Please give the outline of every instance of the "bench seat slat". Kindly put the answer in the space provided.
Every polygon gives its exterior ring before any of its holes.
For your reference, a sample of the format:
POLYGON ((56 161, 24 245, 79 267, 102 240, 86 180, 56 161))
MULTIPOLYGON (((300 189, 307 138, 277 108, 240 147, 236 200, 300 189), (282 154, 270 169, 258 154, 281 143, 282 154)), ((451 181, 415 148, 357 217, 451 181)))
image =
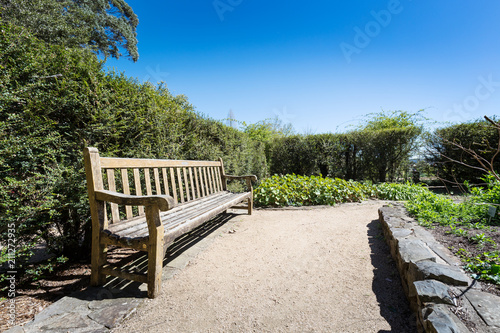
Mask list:
MULTIPOLYGON (((133 228, 140 224, 145 224, 146 220, 145 216, 140 216, 127 220, 121 221, 117 223, 110 225, 108 229, 110 232, 119 234, 123 233, 128 229, 133 228)), ((166 212, 161 212, 162 220, 164 220, 166 215, 173 216, 178 213, 186 210, 194 206, 200 205, 207 201, 214 200, 214 195, 206 197, 196 200, 179 205, 170 210, 166 212)))
MULTIPOLYGON (((249 194, 245 193, 236 194, 228 192, 221 192, 220 194, 212 196, 203 200, 195 200, 173 209, 167 212, 162 213, 161 217, 164 227, 165 235, 167 235, 181 224, 189 223, 200 216, 202 216, 208 212, 217 211, 221 212, 227 209, 219 208, 228 203, 228 208, 233 205, 232 202, 239 202, 249 194)), ((121 237, 133 239, 137 239, 148 236, 148 230, 146 221, 144 217, 140 217, 128 221, 124 221, 115 225, 111 225, 108 230, 112 234, 121 237)))

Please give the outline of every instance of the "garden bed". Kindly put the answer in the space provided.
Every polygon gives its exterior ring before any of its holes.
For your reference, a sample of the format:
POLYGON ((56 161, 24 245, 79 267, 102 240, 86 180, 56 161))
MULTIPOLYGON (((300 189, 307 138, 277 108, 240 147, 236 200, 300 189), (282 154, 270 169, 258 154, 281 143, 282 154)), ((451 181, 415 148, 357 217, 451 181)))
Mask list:
MULTIPOLYGON (((484 261, 484 253, 491 253, 495 251, 500 251, 500 226, 490 226, 485 229, 467 229, 463 227, 459 229, 467 232, 468 236, 467 237, 455 234, 457 229, 453 229, 447 226, 434 225, 433 228, 429 228, 429 230, 436 240, 442 244, 460 259, 468 260, 465 258, 477 258, 484 261), (494 240, 495 244, 485 241, 479 242, 472 239, 479 239, 481 238, 494 240)), ((482 279, 482 290, 496 295, 500 297, 500 285, 489 282, 482 279)), ((466 272, 473 277, 477 277, 474 272, 466 269, 466 272)))

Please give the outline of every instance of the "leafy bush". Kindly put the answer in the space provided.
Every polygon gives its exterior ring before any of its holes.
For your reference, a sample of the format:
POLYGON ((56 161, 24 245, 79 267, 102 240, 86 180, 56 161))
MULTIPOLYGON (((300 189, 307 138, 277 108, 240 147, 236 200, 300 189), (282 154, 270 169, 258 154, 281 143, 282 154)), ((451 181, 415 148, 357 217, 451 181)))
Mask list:
MULTIPOLYGON (((479 120, 471 122, 453 125, 438 129, 428 139, 429 152, 427 161, 435 167, 438 176, 449 181, 456 181, 461 183, 467 181, 477 184, 484 175, 484 171, 477 169, 482 166, 471 156, 455 145, 458 144, 466 148, 470 148, 474 150, 489 161, 494 156, 499 140, 499 135, 497 130, 488 122, 484 120, 479 120), (466 166, 465 164, 472 166, 473 168, 466 166)), ((494 169, 498 164, 500 156, 497 156, 494 161, 494 169)))
POLYGON ((380 183, 375 188, 375 196, 380 199, 386 200, 390 200, 403 201, 410 200, 421 194, 428 193, 428 189, 420 185, 416 184, 408 183, 404 184, 394 183, 380 183))
POLYGON ((431 226, 434 222, 443 226, 454 225, 464 225, 484 221, 487 215, 488 207, 483 205, 477 205, 469 198, 463 202, 457 203, 452 200, 449 196, 436 194, 429 192, 424 192, 412 198, 407 202, 406 207, 409 213, 416 217, 420 224, 427 226, 431 226))
POLYGON ((358 202, 369 197, 387 200, 407 200, 419 194, 428 192, 429 191, 420 185, 406 184, 382 184, 376 185, 366 184, 350 180, 348 181, 337 178, 324 178, 320 176, 313 176, 309 177, 291 174, 282 176, 275 175, 262 181, 258 188, 254 189, 254 200, 257 206, 298 206, 321 205, 332 205, 344 202, 358 202))
POLYGON ((257 206, 299 206, 322 205, 332 205, 343 202, 355 202, 364 199, 367 188, 365 185, 356 182, 339 179, 324 178, 320 176, 314 176, 308 177, 293 174, 282 176, 275 175, 262 181, 260 185, 254 191, 254 201, 257 206))

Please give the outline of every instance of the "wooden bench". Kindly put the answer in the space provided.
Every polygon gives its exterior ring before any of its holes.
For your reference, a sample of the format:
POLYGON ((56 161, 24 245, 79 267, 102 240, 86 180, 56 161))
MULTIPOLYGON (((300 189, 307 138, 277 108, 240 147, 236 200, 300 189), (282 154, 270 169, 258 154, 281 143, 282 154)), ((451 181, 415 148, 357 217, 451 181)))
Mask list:
POLYGON ((153 298, 157 296, 161 287, 162 262, 167 248, 173 243, 175 239, 230 208, 243 209, 248 210, 248 214, 252 214, 253 196, 252 181, 256 181, 257 176, 231 176, 225 174, 223 161, 188 161, 100 157, 97 148, 84 148, 84 157, 92 222, 92 232, 91 285, 95 286, 104 284, 107 275, 115 276, 148 284, 148 297, 153 298), (107 262, 107 249, 109 245, 130 248, 147 252, 148 259, 147 273, 143 274, 120 269, 107 262), (233 193, 227 190, 227 181, 233 179, 245 179, 248 191, 241 193, 233 193))

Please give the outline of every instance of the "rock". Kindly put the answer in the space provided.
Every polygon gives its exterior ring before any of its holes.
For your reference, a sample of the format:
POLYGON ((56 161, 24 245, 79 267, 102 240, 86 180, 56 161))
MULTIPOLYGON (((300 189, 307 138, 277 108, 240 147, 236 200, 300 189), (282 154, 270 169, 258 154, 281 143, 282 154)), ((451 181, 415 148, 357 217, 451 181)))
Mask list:
POLYGON ((405 263, 409 263, 411 262, 415 263, 424 260, 436 261, 436 257, 434 253, 430 250, 428 248, 421 240, 415 238, 413 239, 401 239, 398 244, 400 256, 401 256, 401 260, 405 263))
POLYGON ((424 328, 425 332, 446 333, 457 333, 470 332, 464 324, 450 311, 446 305, 442 304, 437 304, 423 309, 424 328))
POLYGON ((461 286, 465 286, 469 285, 469 278, 463 273, 459 269, 452 266, 441 264, 429 261, 421 261, 416 263, 415 263, 418 273, 422 274, 421 279, 431 279, 436 280, 452 285, 461 286))
POLYGON ((110 329, 114 328, 120 320, 130 314, 140 303, 141 299, 135 299, 131 298, 129 299, 110 299, 99 301, 93 301, 89 304, 89 308, 92 312, 88 316, 89 318, 102 325, 110 329))
POLYGON ((474 290, 470 290, 465 293, 466 298, 470 301, 476 311, 486 323, 487 325, 491 326, 495 326, 500 329, 500 297, 492 294, 480 291, 474 290))
POLYGON ((392 235, 395 239, 399 239, 398 240, 406 237, 412 234, 412 230, 404 229, 395 229, 394 231, 393 229, 392 235))
POLYGON ((426 280, 424 281, 417 281, 413 283, 414 287, 413 291, 419 299, 420 304, 427 303, 431 302, 439 304, 444 304, 455 305, 450 295, 449 291, 449 287, 445 284, 441 282, 433 280, 426 280))

